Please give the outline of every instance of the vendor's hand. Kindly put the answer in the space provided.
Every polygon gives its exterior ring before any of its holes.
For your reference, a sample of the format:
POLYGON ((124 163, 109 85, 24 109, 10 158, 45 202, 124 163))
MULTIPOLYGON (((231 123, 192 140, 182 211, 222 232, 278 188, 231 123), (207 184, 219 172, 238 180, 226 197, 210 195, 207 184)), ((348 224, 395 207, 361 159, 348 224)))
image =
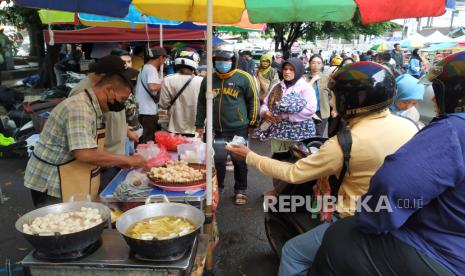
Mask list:
POLYGON ((263 117, 264 120, 273 124, 276 123, 275 117, 273 115, 270 111, 266 111, 264 115, 264 119, 263 117))
POLYGON ((260 96, 259 100, 260 98, 260 101, 261 105, 264 101, 265 97, 265 95, 264 95, 260 96))
POLYGON ((229 151, 234 158, 240 160, 245 160, 247 156, 251 151, 249 148, 243 145, 228 145, 224 148, 228 151, 229 151))
POLYGON ((139 136, 136 132, 129 130, 127 132, 127 136, 131 142, 132 141, 138 143, 139 141, 139 136))
POLYGON ((137 155, 128 156, 128 167, 133 168, 142 168, 146 167, 146 162, 144 158, 140 155, 139 155, 135 154, 137 155))

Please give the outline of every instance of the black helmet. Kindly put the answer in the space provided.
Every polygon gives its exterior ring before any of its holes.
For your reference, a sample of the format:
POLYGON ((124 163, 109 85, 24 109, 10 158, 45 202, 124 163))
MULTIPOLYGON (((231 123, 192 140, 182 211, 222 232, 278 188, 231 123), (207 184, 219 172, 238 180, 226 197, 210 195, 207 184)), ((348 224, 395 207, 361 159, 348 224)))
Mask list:
POLYGON ((429 72, 422 80, 425 83, 432 83, 435 97, 439 110, 439 115, 450 113, 465 112, 465 50, 448 56, 431 68, 429 72))
POLYGON ((336 107, 337 111, 343 118, 348 119, 371 113, 382 110, 389 106, 393 101, 396 89, 396 84, 394 76, 390 73, 388 69, 381 65, 373 62, 364 61, 346 65, 340 68, 333 76, 330 86, 334 93, 336 98, 336 107))

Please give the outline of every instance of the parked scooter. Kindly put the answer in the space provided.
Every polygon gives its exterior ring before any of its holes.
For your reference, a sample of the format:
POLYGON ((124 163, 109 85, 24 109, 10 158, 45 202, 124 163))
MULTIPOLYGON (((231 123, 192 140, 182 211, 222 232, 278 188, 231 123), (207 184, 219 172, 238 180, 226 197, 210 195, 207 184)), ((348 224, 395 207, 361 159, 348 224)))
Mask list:
MULTIPOLYGON (((322 223, 318 218, 314 218, 304 205, 295 209, 296 212, 281 212, 272 210, 270 207, 265 214, 265 229, 268 240, 273 250, 280 259, 281 251, 285 243, 292 238, 298 235, 307 232, 322 223)), ((279 160, 293 163, 317 151, 320 147, 327 139, 322 137, 313 137, 299 143, 287 152, 274 154, 273 158, 279 160)), ((312 195, 313 191, 313 187, 316 183, 317 180, 298 185, 286 184, 279 192, 277 203, 275 207, 278 211, 280 202, 279 197, 299 196, 308 197, 312 195)))
POLYGON ((0 132, 5 137, 10 137, 14 138, 14 142, 3 145, 0 145, 0 154, 2 155, 12 153, 23 155, 27 152, 27 144, 26 140, 33 135, 41 132, 49 113, 56 105, 65 98, 42 100, 31 102, 23 102, 24 96, 21 92, 12 89, 4 88, 0 91, 2 96, 9 95, 8 100, 2 100, 0 96, 0 104, 7 113, 0 116, 0 132), (10 100, 15 98, 15 101, 10 100))
POLYGON ((12 88, 8 88, 4 86, 0 86, 0 105, 3 112, 0 116, 0 132, 3 136, 0 145, 0 154, 12 152, 23 151, 25 150, 26 142, 25 140, 34 132, 31 116, 22 110, 22 103, 24 99, 24 94, 12 88), (10 136, 15 140, 12 143, 10 136))

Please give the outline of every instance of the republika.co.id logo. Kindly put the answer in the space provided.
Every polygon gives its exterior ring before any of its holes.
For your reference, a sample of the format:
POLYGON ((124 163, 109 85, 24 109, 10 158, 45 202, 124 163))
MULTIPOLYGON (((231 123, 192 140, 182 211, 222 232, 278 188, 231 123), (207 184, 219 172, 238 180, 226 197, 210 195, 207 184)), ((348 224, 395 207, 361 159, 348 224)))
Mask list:
POLYGON ((281 195, 279 196, 265 196, 263 204, 265 212, 279 212, 292 213, 303 208, 310 213, 331 212, 335 211, 352 213, 364 211, 365 212, 393 212, 394 209, 419 209, 423 207, 423 198, 407 198, 405 199, 401 198, 394 200, 390 199, 385 195, 374 199, 370 194, 364 197, 358 196, 338 196, 326 195, 314 197, 310 196, 288 195, 281 195))

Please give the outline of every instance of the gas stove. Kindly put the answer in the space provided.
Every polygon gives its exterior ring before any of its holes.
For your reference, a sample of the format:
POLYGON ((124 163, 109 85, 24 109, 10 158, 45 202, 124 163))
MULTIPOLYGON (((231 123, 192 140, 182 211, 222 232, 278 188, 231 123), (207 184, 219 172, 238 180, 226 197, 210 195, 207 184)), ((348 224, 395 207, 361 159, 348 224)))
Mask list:
POLYGON ((59 258, 38 253, 34 251, 27 255, 20 263, 25 269, 27 275, 44 275, 48 276, 59 275, 97 275, 101 276, 136 275, 189 275, 194 265, 199 239, 203 244, 207 239, 204 237, 198 236, 192 246, 181 254, 162 259, 147 259, 139 256, 131 251, 121 234, 114 230, 104 230, 101 240, 101 245, 98 243, 85 250, 85 252, 80 252, 74 253, 75 259, 69 258, 65 256, 59 258))

